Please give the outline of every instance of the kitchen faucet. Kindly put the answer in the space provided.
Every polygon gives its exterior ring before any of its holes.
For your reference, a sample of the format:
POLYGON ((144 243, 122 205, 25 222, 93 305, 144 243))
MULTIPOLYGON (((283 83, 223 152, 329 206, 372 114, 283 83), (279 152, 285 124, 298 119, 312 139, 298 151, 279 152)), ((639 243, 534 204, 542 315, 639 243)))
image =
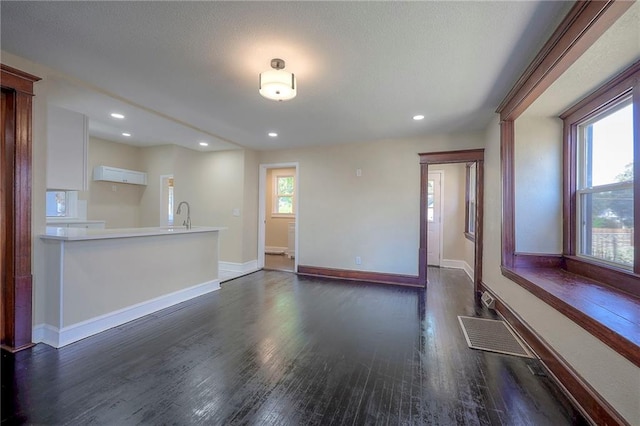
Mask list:
POLYGON ((183 225, 185 225, 187 229, 191 229, 190 209, 190 206, 188 202, 184 201, 183 201, 178 204, 176 214, 181 214, 181 206, 186 203, 187 211, 187 217, 185 221, 184 220, 183 225))

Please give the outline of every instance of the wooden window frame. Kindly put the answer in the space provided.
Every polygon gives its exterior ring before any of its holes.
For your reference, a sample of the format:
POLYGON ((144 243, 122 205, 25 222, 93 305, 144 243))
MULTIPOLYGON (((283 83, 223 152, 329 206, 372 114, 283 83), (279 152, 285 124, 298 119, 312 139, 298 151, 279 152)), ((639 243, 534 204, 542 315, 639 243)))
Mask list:
POLYGON ((577 239, 577 173, 578 169, 577 154, 578 147, 577 128, 580 123, 602 113, 631 94, 634 107, 634 176, 634 224, 640 222, 640 160, 640 133, 640 61, 638 61, 561 114, 560 118, 564 121, 563 178, 564 193, 563 202, 563 254, 567 260, 565 266, 567 270, 613 286, 640 298, 640 234, 634 232, 634 265, 632 271, 578 255, 577 239))
MULTIPOLYGON (((575 4, 496 110, 500 115, 500 154, 502 178, 502 239, 501 266, 502 274, 557 310, 636 365, 640 367, 640 333, 633 313, 640 309, 640 297, 623 290, 630 277, 635 280, 635 274, 623 273, 587 261, 577 262, 570 245, 572 240, 565 234, 572 226, 563 222, 563 237, 564 253, 560 255, 535 255, 515 252, 515 120, 577 60, 620 17, 631 7, 634 3, 618 0, 603 1, 580 1, 575 4), (590 293, 599 295, 595 300, 584 296, 590 293), (612 283, 622 284, 618 288, 612 287, 612 283)), ((569 209, 569 204, 565 199, 563 209, 569 209)), ((636 158, 640 154, 636 143, 636 158)), ((564 384, 570 383, 561 378, 564 384)), ((558 374, 565 374, 560 369, 558 374)))

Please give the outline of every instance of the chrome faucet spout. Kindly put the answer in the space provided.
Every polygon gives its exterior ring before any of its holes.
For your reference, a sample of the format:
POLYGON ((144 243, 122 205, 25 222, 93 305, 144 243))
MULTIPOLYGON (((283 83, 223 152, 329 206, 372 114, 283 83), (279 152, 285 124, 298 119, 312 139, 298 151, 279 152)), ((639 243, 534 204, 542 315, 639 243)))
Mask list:
POLYGON ((185 201, 181 201, 178 205, 176 212, 176 214, 181 214, 181 208, 183 204, 185 204, 187 208, 187 216, 186 220, 183 221, 183 225, 187 228, 185 229, 191 229, 190 208, 190 207, 189 203, 185 201))

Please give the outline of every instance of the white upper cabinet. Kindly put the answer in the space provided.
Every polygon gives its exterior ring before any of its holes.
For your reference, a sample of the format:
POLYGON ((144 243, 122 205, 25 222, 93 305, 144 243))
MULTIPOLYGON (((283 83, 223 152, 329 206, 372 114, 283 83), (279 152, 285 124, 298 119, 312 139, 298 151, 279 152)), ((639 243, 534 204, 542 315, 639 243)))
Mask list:
POLYGON ((87 190, 88 128, 88 116, 48 104, 47 127, 47 188, 63 190, 87 190))
POLYGON ((123 169, 101 165, 94 168, 93 177, 94 181, 105 181, 141 185, 147 185, 147 174, 144 172, 123 169))

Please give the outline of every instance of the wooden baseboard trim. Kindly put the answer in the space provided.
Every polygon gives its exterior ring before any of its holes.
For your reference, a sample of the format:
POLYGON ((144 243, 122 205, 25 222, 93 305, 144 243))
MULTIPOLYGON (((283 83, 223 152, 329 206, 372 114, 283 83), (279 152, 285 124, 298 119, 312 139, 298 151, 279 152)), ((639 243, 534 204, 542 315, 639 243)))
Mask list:
POLYGON ((423 288, 420 284, 419 277, 415 276, 396 274, 362 271, 348 270, 299 265, 297 274, 302 275, 354 281, 388 284, 405 286, 423 288))
POLYGON ((552 377, 564 392, 593 424, 602 425, 630 425, 627 421, 621 416, 590 385, 582 379, 564 359, 548 345, 544 339, 539 335, 514 311, 499 297, 488 288, 483 282, 481 286, 482 291, 488 291, 494 298, 496 302, 495 306, 496 310, 520 335, 527 343, 539 358, 552 377))
POLYGON ((28 349, 36 345, 34 344, 36 343, 30 343, 17 347, 12 347, 4 344, 0 345, 0 349, 7 352, 12 353, 16 353, 23 350, 28 349))

